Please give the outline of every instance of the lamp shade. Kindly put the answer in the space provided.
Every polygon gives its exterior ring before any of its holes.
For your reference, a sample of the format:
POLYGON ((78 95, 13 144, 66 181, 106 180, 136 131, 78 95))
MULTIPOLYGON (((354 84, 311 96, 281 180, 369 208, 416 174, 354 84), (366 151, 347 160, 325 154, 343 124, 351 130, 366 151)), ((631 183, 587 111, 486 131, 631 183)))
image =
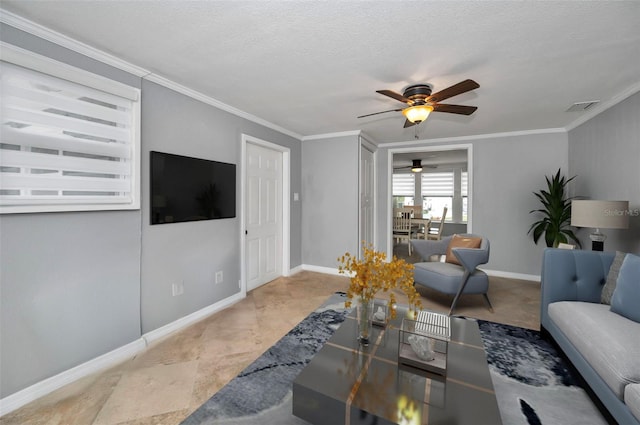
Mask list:
POLYGON ((571 226, 601 229, 624 229, 628 228, 628 219, 629 201, 583 200, 572 200, 571 226))
POLYGON ((419 123, 425 121, 434 108, 429 105, 415 105, 402 110, 403 115, 412 123, 419 123))

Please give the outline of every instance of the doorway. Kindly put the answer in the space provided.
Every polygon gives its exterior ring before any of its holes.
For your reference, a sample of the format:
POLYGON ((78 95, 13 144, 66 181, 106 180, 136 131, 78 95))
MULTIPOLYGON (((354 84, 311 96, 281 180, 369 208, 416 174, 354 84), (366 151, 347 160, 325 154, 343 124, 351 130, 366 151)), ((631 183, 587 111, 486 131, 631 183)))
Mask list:
POLYGON ((263 140, 243 135, 242 140, 242 156, 243 168, 242 183, 241 258, 241 279, 240 288, 243 294, 264 284, 280 276, 289 274, 289 149, 263 140))
POLYGON ((394 208, 409 205, 418 208, 421 217, 439 221, 446 206, 446 219, 445 234, 472 232, 473 179, 472 144, 456 145, 452 144, 435 146, 417 146, 401 148, 390 148, 388 155, 388 193, 387 248, 388 255, 392 255, 394 251, 393 240, 390 236, 392 232, 392 217, 394 208))

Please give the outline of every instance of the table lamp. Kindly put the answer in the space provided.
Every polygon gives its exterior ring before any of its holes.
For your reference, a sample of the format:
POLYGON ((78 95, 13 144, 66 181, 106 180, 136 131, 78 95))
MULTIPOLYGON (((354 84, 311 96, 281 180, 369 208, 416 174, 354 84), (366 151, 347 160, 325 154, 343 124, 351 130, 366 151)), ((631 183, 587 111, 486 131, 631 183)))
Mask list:
POLYGON ((599 229, 624 229, 628 228, 628 217, 629 201, 623 201, 585 200, 572 200, 571 225, 577 227, 584 227, 595 228, 595 232, 590 234, 590 238, 592 242, 592 251, 603 251, 606 236, 599 229))

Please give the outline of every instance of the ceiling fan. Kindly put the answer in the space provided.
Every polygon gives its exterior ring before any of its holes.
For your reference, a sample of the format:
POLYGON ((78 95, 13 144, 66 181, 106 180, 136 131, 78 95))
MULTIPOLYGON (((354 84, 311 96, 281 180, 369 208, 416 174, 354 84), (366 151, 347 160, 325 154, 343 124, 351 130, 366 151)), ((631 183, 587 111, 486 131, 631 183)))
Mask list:
POLYGON ((413 160, 412 161, 412 165, 407 166, 395 167, 394 166, 394 170, 411 169, 412 172, 420 172, 425 168, 437 168, 437 166, 435 165, 429 165, 423 166, 420 159, 415 159, 413 160))
POLYGON ((376 92, 407 104, 407 107, 378 112, 364 115, 356 118, 361 118, 389 112, 397 112, 401 111, 406 118, 404 128, 418 124, 426 119, 431 112, 442 112, 466 115, 470 115, 478 108, 473 106, 446 104, 441 104, 439 102, 466 92, 479 88, 479 84, 472 80, 468 79, 463 81, 438 92, 433 94, 431 86, 427 84, 417 84, 407 87, 402 94, 389 90, 378 90, 376 92))

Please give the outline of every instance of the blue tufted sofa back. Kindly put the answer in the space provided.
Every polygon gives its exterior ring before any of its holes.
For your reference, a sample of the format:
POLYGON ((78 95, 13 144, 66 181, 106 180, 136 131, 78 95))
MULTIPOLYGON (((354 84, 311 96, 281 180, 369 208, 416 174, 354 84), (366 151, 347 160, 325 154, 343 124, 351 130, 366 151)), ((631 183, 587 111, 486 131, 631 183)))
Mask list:
POLYGON ((541 278, 541 321, 544 327, 547 323, 547 304, 558 301, 581 301, 599 303, 602 289, 605 283, 611 265, 615 256, 615 252, 606 252, 575 250, 570 250, 546 248, 543 255, 541 278))

